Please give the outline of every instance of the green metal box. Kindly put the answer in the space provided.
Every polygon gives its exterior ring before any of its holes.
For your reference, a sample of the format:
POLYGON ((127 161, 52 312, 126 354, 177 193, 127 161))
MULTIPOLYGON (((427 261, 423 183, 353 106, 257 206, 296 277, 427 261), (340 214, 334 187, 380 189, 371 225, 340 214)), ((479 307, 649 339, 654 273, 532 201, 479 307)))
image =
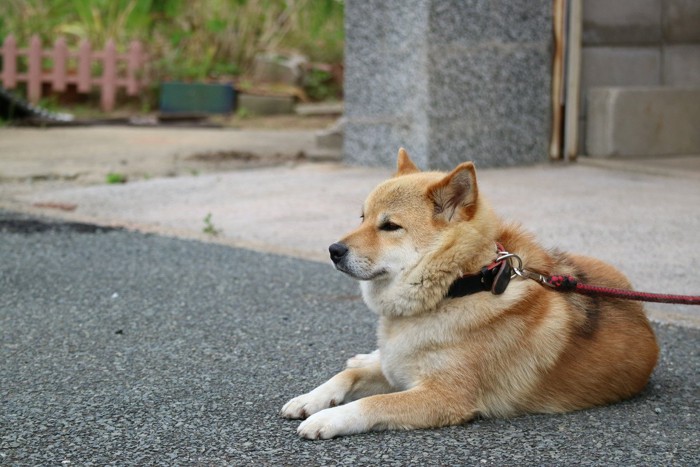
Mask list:
POLYGON ((160 111, 164 113, 182 113, 189 112, 219 114, 227 114, 232 112, 235 106, 236 91, 231 84, 184 83, 180 82, 161 83, 159 103, 160 111))

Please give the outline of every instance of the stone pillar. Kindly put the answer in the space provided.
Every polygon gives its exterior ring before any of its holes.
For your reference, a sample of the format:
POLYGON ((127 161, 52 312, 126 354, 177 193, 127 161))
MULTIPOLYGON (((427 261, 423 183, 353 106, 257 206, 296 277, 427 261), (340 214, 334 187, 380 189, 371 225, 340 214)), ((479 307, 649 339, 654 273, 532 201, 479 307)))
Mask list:
POLYGON ((416 163, 424 168, 448 169, 465 160, 474 160, 478 167, 514 165, 546 160, 550 125, 551 21, 551 0, 347 0, 346 5, 345 133, 344 158, 351 164, 393 166, 398 146, 405 146, 416 163))
POLYGON ((394 163, 397 151, 400 146, 406 147, 416 163, 425 168, 428 164, 428 116, 426 111, 428 103, 428 17, 430 2, 425 0, 347 0, 345 8, 345 27, 346 31, 344 91, 345 101, 345 114, 344 157, 348 163, 364 165, 390 165, 394 163))

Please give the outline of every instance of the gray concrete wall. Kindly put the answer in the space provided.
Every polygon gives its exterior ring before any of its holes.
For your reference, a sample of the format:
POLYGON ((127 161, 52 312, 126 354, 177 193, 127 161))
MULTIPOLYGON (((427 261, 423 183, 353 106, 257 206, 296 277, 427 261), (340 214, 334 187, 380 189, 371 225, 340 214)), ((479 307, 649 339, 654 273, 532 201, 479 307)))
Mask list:
POLYGON ((464 160, 474 160, 479 167, 516 165, 546 160, 550 132, 551 24, 551 1, 499 0, 469 2, 462 0, 440 0, 431 2, 428 43, 429 86, 428 116, 431 166, 449 168, 464 160))
POLYGON ((586 140, 589 155, 599 157, 622 156, 666 156, 700 154, 700 88, 666 87, 631 87, 604 87, 592 88, 589 92, 588 102, 590 115, 586 140))
POLYGON ((347 163, 393 166, 398 146, 405 146, 419 165, 425 168, 449 169, 463 160, 474 160, 481 167, 523 164, 546 160, 550 125, 551 23, 551 2, 547 0, 503 0, 481 1, 449 0, 349 0, 346 4, 345 138, 344 153, 347 163))
MULTIPOLYGON (((581 133, 580 146, 587 154, 589 148, 584 145, 590 90, 599 87, 643 86, 700 87, 700 0, 583 0, 583 39, 581 85, 581 133)), ((618 95, 609 92, 609 96, 618 95)))

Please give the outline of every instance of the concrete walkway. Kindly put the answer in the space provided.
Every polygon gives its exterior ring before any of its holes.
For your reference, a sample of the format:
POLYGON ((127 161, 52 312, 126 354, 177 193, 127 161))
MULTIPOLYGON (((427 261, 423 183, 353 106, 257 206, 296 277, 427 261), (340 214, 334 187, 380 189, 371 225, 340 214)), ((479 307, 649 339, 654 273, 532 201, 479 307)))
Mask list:
MULTIPOLYGON (((88 128, 39 130, 1 129, 0 139, 0 206, 9 209, 205 240, 327 262, 326 246, 358 224, 362 200, 374 185, 392 174, 390 170, 304 162, 303 155, 313 147, 313 131, 275 132, 188 129, 88 128), (109 186, 104 181, 108 171, 126 174, 129 183, 109 186)), ((565 166, 544 164, 525 168, 479 170, 480 190, 506 219, 518 221, 537 234, 544 245, 596 256, 620 267, 640 290, 700 295, 695 269, 700 262, 700 157, 684 158, 676 171, 673 162, 655 169, 656 160, 632 164, 591 161, 565 166)), ((687 306, 649 305, 650 314, 656 319, 700 327, 700 311, 687 306)))
POLYGON ((297 158, 315 147, 314 131, 251 130, 239 131, 227 129, 166 127, 75 127, 42 129, 28 128, 0 128, 0 182, 59 180, 81 183, 104 183, 106 174, 111 172, 123 174, 133 180, 198 173, 206 171, 231 169, 258 164, 269 164, 297 158))

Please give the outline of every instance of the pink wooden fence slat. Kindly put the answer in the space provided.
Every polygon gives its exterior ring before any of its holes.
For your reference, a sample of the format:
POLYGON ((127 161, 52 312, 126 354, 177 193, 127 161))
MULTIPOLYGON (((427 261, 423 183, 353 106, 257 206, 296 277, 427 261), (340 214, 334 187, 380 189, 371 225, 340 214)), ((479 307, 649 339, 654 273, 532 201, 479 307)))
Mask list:
POLYGON ((89 93, 91 86, 91 72, 90 68, 91 54, 91 47, 89 41, 83 41, 80 45, 78 53, 78 82, 77 84, 78 92, 83 93, 89 93))
POLYGON ((38 103, 41 97, 42 71, 42 59, 41 40, 36 34, 30 40, 29 50, 28 71, 28 87, 27 92, 30 103, 38 103))
POLYGON ((2 54, 3 60, 3 71, 2 76, 3 86, 9 88, 14 88, 17 84, 17 65, 16 61, 17 57, 17 50, 16 41, 13 35, 8 35, 3 42, 2 54))
POLYGON ((102 80, 102 87, 101 100, 102 108, 108 111, 112 110, 114 106, 116 95, 116 71, 117 57, 116 48, 113 40, 109 39, 105 47, 104 56, 103 63, 104 61, 102 80))
POLYGON ((138 94, 139 87, 139 83, 137 79, 137 73, 141 66, 142 57, 143 55, 140 42, 136 41, 132 41, 130 45, 127 58, 126 88, 128 96, 134 96, 138 94))
POLYGON ((128 95, 136 96, 144 83, 138 77, 146 62, 142 46, 138 41, 130 42, 127 54, 118 54, 114 40, 108 40, 104 51, 93 51, 89 43, 85 41, 81 43, 77 52, 69 52, 65 39, 60 38, 56 40, 52 49, 42 50, 41 41, 37 34, 31 37, 29 47, 25 49, 18 48, 14 35, 7 35, 0 48, 3 68, 0 73, 0 81, 5 88, 12 89, 16 88, 19 82, 26 82, 29 101, 36 104, 41 98, 42 83, 50 83, 54 92, 64 92, 69 83, 76 84, 79 93, 89 93, 93 86, 100 86, 102 110, 109 111, 114 108, 118 87, 124 87, 128 95), (18 73, 17 61, 18 57, 27 57, 27 73, 18 73), (102 62, 102 76, 92 77, 92 68, 95 61, 102 62), (76 75, 69 74, 68 65, 69 58, 77 58, 76 75), (49 59, 52 71, 43 73, 43 59, 49 59), (119 76, 120 62, 125 63, 126 72, 123 78, 119 76))
POLYGON ((62 92, 66 90, 67 69, 68 49, 64 37, 59 37, 54 44, 53 57, 53 80, 52 87, 54 91, 62 92))

